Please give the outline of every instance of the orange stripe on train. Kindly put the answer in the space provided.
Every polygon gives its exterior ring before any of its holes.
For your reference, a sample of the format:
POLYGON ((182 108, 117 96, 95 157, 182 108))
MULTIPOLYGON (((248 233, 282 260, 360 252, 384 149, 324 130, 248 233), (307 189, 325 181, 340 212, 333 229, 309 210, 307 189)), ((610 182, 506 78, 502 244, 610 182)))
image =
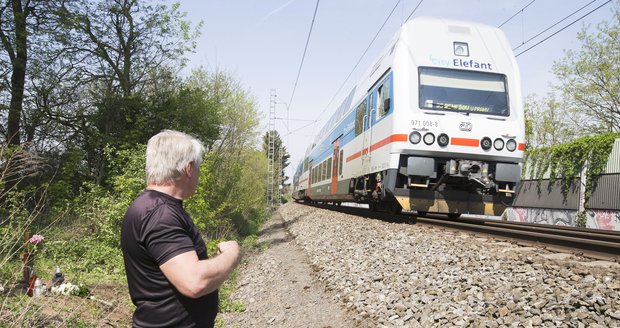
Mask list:
POLYGON ((464 146, 478 147, 480 142, 478 139, 460 138, 452 138, 450 141, 451 145, 464 146))
MULTIPOLYGON (((394 134, 377 142, 370 147, 370 152, 374 151, 382 147, 394 142, 407 142, 409 137, 405 134, 394 134)), ((362 156, 362 154, 367 154, 369 149, 363 149, 363 150, 355 153, 346 158, 346 162, 349 162, 362 156)))

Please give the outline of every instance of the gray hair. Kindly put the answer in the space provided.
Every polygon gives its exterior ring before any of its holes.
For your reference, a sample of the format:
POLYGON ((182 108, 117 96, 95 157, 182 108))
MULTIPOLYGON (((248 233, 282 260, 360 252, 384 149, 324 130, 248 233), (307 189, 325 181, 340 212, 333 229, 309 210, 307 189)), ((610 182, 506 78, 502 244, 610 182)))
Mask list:
POLYGON ((205 150, 203 144, 195 138, 187 134, 181 132, 170 130, 164 130, 149 139, 146 152, 146 179, 148 184, 168 184, 172 183, 182 175, 188 163, 193 162, 195 167, 199 167, 202 161, 202 156, 205 150))

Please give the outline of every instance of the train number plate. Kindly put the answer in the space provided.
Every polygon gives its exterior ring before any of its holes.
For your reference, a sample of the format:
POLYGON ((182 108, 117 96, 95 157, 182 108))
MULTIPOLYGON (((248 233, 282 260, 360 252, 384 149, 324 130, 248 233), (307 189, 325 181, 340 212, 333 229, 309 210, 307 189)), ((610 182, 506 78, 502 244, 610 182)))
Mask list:
POLYGON ((422 127, 429 128, 434 127, 432 128, 437 128, 439 125, 438 121, 428 120, 411 120, 412 127, 422 127))

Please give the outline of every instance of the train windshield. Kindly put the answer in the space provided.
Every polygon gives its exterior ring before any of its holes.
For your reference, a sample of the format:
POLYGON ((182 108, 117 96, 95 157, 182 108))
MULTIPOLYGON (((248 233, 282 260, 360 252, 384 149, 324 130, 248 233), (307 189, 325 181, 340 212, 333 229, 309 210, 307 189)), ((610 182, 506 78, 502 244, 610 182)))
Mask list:
POLYGON ((492 115, 503 116, 509 116, 508 97, 506 90, 506 79, 505 75, 483 72, 424 67, 419 69, 420 79, 419 106, 423 109, 492 115))

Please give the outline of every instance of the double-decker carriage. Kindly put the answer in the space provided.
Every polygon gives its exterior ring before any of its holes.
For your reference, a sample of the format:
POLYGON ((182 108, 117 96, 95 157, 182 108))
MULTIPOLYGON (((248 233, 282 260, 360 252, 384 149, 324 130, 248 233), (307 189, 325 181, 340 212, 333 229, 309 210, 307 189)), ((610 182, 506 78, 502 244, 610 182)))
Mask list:
POLYGON ((519 72, 515 58, 503 32, 495 27, 475 23, 435 18, 418 18, 406 22, 382 54, 343 101, 308 149, 294 176, 294 199, 316 202, 349 202, 368 203, 371 209, 384 209, 399 213, 403 209, 425 212, 439 212, 457 216, 462 213, 500 215, 511 200, 520 177, 520 165, 525 147, 524 120, 519 72))

